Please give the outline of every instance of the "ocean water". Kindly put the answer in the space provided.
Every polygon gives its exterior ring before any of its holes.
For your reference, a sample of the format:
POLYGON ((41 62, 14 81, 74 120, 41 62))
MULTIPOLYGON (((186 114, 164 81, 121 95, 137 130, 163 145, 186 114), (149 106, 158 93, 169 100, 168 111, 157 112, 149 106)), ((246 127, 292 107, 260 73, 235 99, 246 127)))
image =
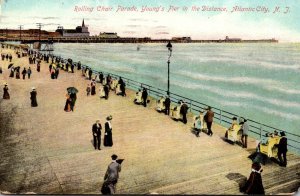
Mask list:
MULTIPOLYGON (((300 135, 300 44, 267 43, 255 44, 246 44, 242 43, 236 44, 208 43, 210 44, 173 44, 173 50, 170 65, 170 91, 233 113, 295 134, 300 135)), ((76 61, 80 61, 96 70, 114 73, 119 75, 163 89, 167 89, 167 67, 168 51, 165 44, 139 44, 141 49, 137 52, 137 44, 118 44, 95 43, 90 44, 70 43, 60 43, 54 45, 54 54, 67 58, 71 58, 76 61)))

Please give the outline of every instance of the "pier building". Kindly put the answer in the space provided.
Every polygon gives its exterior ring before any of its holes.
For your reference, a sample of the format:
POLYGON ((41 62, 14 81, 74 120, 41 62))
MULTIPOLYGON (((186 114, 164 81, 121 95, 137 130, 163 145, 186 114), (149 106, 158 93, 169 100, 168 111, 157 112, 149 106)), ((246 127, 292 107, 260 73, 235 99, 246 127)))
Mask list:
POLYGON ((89 30, 88 32, 88 27, 85 25, 84 20, 83 18, 82 24, 81 26, 77 26, 76 29, 64 29, 63 26, 59 26, 57 30, 55 31, 58 32, 63 36, 61 37, 89 37, 90 35, 89 30))

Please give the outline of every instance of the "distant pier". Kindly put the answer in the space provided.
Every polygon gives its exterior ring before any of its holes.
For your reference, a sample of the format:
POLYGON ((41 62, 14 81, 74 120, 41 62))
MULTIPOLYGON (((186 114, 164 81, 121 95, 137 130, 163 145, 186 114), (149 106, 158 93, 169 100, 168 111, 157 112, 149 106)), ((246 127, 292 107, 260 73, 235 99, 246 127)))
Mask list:
POLYGON ((170 41, 173 43, 278 43, 278 40, 274 39, 269 39, 247 40, 233 40, 219 39, 213 40, 215 39, 209 40, 183 40, 161 39, 139 38, 115 38, 111 39, 107 38, 106 39, 97 37, 63 37, 43 38, 39 39, 34 37, 21 39, 16 37, 17 38, 10 38, 0 37, 0 42, 20 42, 26 44, 30 43, 39 42, 46 43, 44 42, 61 43, 166 43, 170 41))

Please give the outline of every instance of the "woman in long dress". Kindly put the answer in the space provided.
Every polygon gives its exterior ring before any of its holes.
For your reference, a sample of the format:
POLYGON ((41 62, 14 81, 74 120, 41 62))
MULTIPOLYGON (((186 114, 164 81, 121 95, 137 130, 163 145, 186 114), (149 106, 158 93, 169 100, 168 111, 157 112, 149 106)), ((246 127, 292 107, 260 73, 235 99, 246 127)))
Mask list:
POLYGON ((8 76, 13 78, 14 76, 14 70, 15 72, 14 68, 11 68, 10 76, 8 76))
POLYGON ((31 92, 30 93, 31 97, 30 95, 31 102, 31 106, 33 107, 37 107, 38 106, 37 102, 37 98, 35 97, 37 97, 37 93, 35 88, 33 87, 31 92))
POLYGON ((10 99, 10 94, 9 96, 8 90, 9 90, 7 85, 6 83, 3 89, 4 93, 3 94, 3 99, 10 99))
POLYGON ((16 79, 20 79, 20 72, 21 71, 17 70, 16 75, 16 79))
POLYGON ((37 72, 40 72, 40 63, 37 63, 37 72))
POLYGON ((93 79, 91 83, 91 95, 95 95, 96 93, 96 83, 94 79, 93 79))
POLYGON ((109 147, 113 146, 112 133, 112 128, 111 123, 112 117, 111 115, 107 117, 106 120, 107 120, 105 124, 105 129, 104 142, 104 146, 109 146, 109 147))
POLYGON ((246 183, 244 187, 242 188, 242 192, 244 192, 247 194, 253 195, 254 194, 259 194, 264 195, 265 193, 262 181, 261 173, 262 171, 261 167, 259 163, 253 163, 252 166, 251 174, 250 174, 249 178, 246 183))
POLYGON ((66 97, 66 103, 64 109, 64 111, 69 112, 71 111, 71 99, 69 94, 67 94, 66 97))

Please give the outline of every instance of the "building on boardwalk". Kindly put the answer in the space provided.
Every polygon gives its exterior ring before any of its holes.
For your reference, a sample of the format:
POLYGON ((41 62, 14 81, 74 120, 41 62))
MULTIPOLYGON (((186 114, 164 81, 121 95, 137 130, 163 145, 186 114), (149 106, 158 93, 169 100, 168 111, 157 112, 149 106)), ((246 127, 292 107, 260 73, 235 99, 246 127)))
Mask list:
POLYGON ((108 32, 100 32, 99 37, 101 39, 116 39, 120 37, 116 34, 118 33, 108 32))
POLYGON ((83 18, 82 24, 81 26, 77 26, 76 29, 64 29, 63 26, 59 26, 57 30, 55 31, 58 32, 64 37, 89 37, 90 35, 89 30, 88 32, 88 28, 89 27, 85 26, 84 20, 83 18))

